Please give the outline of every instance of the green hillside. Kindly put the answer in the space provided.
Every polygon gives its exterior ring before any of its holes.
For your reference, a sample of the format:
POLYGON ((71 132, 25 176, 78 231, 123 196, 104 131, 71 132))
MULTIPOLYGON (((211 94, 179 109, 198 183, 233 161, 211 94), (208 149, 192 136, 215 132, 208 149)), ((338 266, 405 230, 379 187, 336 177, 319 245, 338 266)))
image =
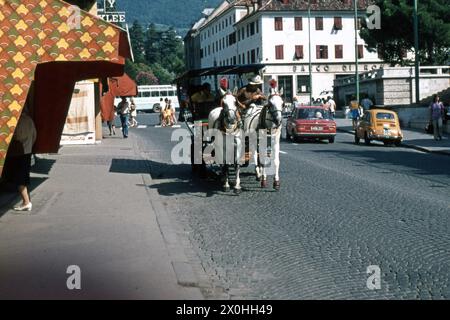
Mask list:
MULTIPOLYGON (((127 12, 127 19, 129 24, 132 24, 134 20, 138 20, 141 24, 146 25, 152 22, 156 24, 161 24, 171 26, 179 30, 188 28, 201 17, 201 11, 207 7, 215 7, 223 1, 221 0, 192 0, 188 1, 178 0, 117 0, 116 3, 118 10, 127 12)), ((99 3, 103 3, 103 1, 99 1, 99 3)))

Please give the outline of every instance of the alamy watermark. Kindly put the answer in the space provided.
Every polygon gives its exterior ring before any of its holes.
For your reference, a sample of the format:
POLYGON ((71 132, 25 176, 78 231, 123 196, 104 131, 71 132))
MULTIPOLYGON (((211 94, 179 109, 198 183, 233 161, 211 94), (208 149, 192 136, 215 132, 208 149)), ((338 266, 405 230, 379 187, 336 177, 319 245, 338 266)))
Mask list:
POLYGON ((81 290, 81 268, 76 265, 72 265, 67 268, 66 273, 70 275, 67 279, 66 284, 68 290, 81 290))
POLYGON ((80 30, 81 28, 81 10, 78 6, 74 5, 72 5, 68 7, 69 15, 67 22, 69 29, 74 30, 80 30))
POLYGON ((371 290, 380 290, 381 288, 381 269, 379 266, 375 265, 371 265, 367 267, 367 273, 369 276, 366 283, 368 289, 371 290))
POLYGON ((373 30, 377 29, 377 30, 381 29, 381 10, 379 6, 375 5, 370 5, 367 9, 366 11, 367 15, 366 21, 367 27, 369 30, 373 30))
POLYGON ((275 153, 272 151, 277 143, 277 136, 269 133, 265 130, 254 131, 249 133, 241 129, 237 129, 231 134, 224 134, 220 129, 204 129, 200 126, 195 128, 193 135, 189 130, 182 128, 172 131, 171 141, 178 143, 172 148, 171 155, 171 162, 174 164, 195 164, 199 165, 205 163, 223 165, 244 164, 246 160, 255 165, 256 160, 268 170, 274 165, 275 153), (246 153, 250 158, 246 159, 246 153), (257 157, 253 156, 257 153, 257 157))

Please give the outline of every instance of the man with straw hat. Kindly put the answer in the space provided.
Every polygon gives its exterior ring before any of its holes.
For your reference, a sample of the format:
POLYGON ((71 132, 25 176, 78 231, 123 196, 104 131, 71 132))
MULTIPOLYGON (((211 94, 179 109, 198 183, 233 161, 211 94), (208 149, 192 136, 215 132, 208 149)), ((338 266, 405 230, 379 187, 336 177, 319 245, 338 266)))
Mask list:
POLYGON ((239 90, 237 94, 237 98, 242 107, 246 109, 258 105, 263 105, 265 100, 267 100, 263 93, 261 89, 263 82, 260 75, 256 75, 250 79, 248 84, 244 87, 239 90))

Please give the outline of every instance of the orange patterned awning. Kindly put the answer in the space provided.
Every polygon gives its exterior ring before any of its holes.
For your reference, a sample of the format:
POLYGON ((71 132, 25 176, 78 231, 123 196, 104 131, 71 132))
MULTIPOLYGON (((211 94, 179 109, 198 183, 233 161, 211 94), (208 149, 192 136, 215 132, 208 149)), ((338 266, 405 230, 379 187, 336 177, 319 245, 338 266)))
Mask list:
MULTIPOLYGON (((78 26, 72 27, 74 19, 70 4, 57 0, 0 0, 0 174, 1 174, 7 151, 24 105, 32 82, 35 78, 37 66, 55 62, 55 66, 40 69, 52 71, 59 67, 67 68, 68 76, 74 82, 87 77, 92 78, 98 77, 115 76, 122 74, 125 59, 130 57, 130 49, 126 32, 82 10, 78 26), (83 70, 79 62, 87 62, 88 67, 77 75, 77 70, 83 70), (94 63, 98 63, 98 68, 94 67, 94 63), (69 64, 74 61, 78 64, 69 64)), ((71 94, 66 85, 64 94, 71 94)), ((46 98, 44 93, 35 93, 46 98)), ((56 129, 48 133, 55 134, 56 129)), ((64 116, 65 109, 59 116, 64 116)), ((52 149, 52 145, 46 149, 52 149)), ((50 99, 47 103, 52 103, 50 99)))

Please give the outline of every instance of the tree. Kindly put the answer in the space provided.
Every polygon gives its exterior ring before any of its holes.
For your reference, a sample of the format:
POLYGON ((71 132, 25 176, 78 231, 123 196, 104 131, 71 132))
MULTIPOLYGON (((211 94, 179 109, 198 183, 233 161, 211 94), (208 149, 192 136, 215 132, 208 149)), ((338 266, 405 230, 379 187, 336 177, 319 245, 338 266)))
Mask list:
POLYGON ((151 83, 170 84, 176 75, 185 71, 184 54, 184 49, 182 40, 178 35, 175 29, 171 28, 167 29, 158 29, 155 24, 150 24, 148 30, 144 31, 136 20, 130 30, 130 38, 135 58, 135 62, 127 61, 125 69, 127 73, 139 84, 147 84, 151 83))
POLYGON ((161 32, 157 31, 156 26, 152 23, 149 27, 146 33, 145 46, 145 51, 146 61, 150 64, 157 63, 160 61, 161 55, 161 36, 162 36, 161 32))
POLYGON ((158 85, 159 83, 159 81, 157 77, 151 72, 143 71, 141 71, 137 74, 136 79, 136 83, 139 85, 158 85))
POLYGON ((129 31, 130 33, 130 39, 135 61, 137 63, 144 63, 145 61, 145 41, 144 32, 142 28, 142 27, 137 20, 135 20, 132 27, 131 27, 129 31))
MULTIPOLYGON (((404 53, 414 48, 413 10, 414 0, 375 0, 376 4, 381 8, 381 29, 372 29, 362 28, 361 32, 361 36, 367 44, 369 50, 373 51, 378 49, 381 53, 385 61, 393 65, 398 64, 403 65, 413 63, 404 59, 404 53)), ((420 0, 418 9, 419 23, 419 52, 421 65, 436 65, 448 63, 450 50, 450 7, 447 0, 420 0)))
POLYGON ((172 83, 172 82, 175 77, 175 75, 174 74, 170 72, 162 66, 160 64, 156 63, 156 64, 151 65, 151 67, 155 75, 158 79, 160 84, 168 84, 172 83))

